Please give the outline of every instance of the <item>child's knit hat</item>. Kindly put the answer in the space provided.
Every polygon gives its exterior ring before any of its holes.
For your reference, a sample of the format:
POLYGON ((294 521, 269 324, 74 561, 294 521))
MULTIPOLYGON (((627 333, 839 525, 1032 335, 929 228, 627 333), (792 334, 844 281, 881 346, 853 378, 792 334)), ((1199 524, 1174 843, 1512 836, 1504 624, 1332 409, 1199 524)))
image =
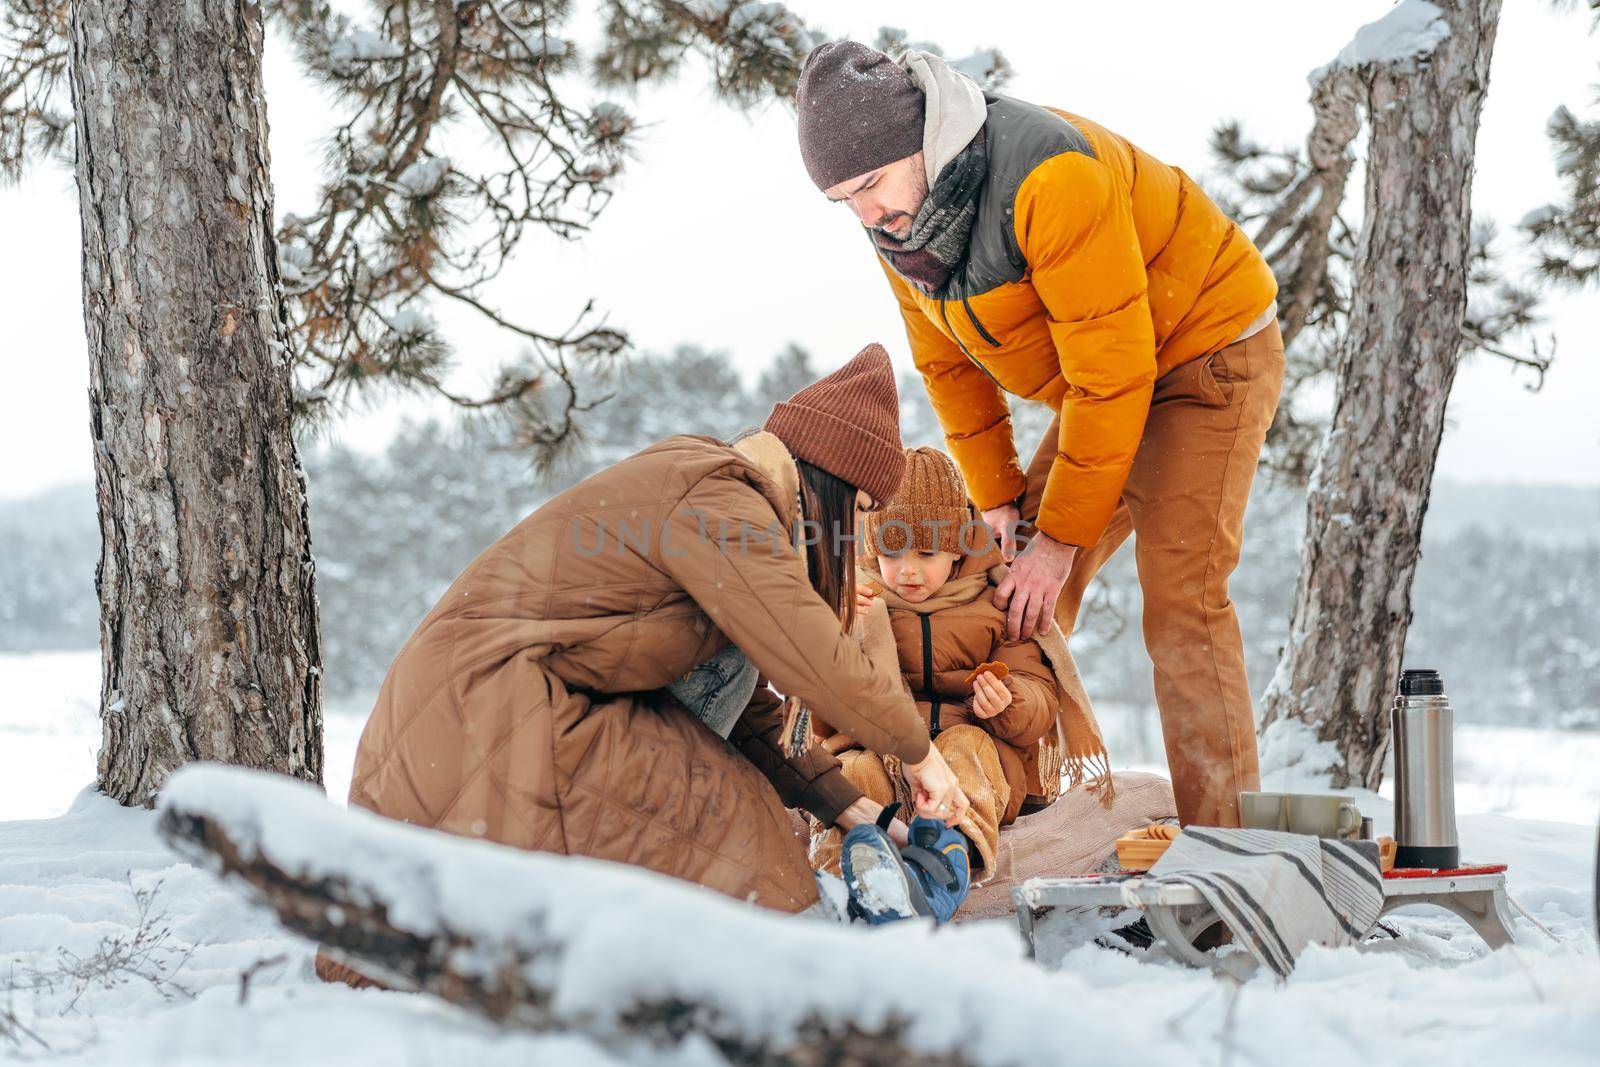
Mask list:
POLYGON ((873 558, 880 553, 895 554, 908 550, 962 552, 961 539, 962 527, 973 518, 964 481, 953 460, 943 452, 929 446, 905 449, 906 471, 898 492, 884 507, 865 516, 862 525, 860 552, 866 558, 873 558))

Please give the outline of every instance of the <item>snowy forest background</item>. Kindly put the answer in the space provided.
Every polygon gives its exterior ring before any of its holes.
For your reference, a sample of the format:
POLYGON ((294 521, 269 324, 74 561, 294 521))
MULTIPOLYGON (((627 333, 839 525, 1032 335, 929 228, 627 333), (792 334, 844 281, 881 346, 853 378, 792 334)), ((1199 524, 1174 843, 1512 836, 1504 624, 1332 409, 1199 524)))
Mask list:
MULTIPOLYGON (((873 338, 902 350, 900 325, 851 227, 825 210, 796 164, 789 120, 756 106, 743 126, 750 180, 700 151, 728 141, 732 107, 784 95, 790 18, 766 4, 666 5, 678 22, 632 24, 628 5, 528 6, 529 30, 550 35, 539 76, 518 84, 565 118, 558 139, 577 138, 534 183, 563 210, 519 215, 491 196, 502 226, 481 272, 494 280, 492 306, 434 291, 430 257, 458 249, 482 177, 506 161, 458 131, 442 110, 426 155, 393 179, 401 210, 386 230, 319 228, 320 212, 338 222, 345 184, 358 185, 397 131, 346 125, 334 136, 309 116, 336 90, 354 102, 415 91, 422 68, 392 52, 399 46, 340 21, 353 5, 291 4, 270 7, 281 20, 264 55, 274 103, 272 175, 283 215, 279 263, 293 307, 300 445, 309 480, 311 546, 321 613, 322 680, 336 710, 362 711, 398 647, 463 565, 547 496, 593 470, 676 431, 725 434, 873 338), (769 250, 738 253, 753 269, 703 257, 773 209, 795 222, 783 248, 797 260, 778 275, 769 250), (325 319, 355 286, 388 309, 351 325, 350 351, 326 352, 325 319), (383 279, 319 261, 312 233, 349 232, 383 279), (636 89, 648 58, 694 40, 694 76, 636 89), (682 283, 662 287, 640 241, 683 265, 682 283), (567 331, 547 332, 551 308, 582 309, 567 331), (560 110, 599 91, 591 114, 560 110), (578 51, 601 44, 590 67, 573 66, 578 51), (690 88, 708 67, 717 89, 690 88), (483 403, 475 422, 454 412, 483 403)), ((1592 29, 1591 2, 1543 5, 1509 20, 1493 102, 1521 116, 1479 157, 1463 365, 1423 537, 1405 660, 1438 665, 1465 721, 1524 726, 1600 727, 1600 495, 1583 458, 1592 455, 1572 398, 1590 392, 1595 366, 1576 308, 1595 268, 1583 257, 1562 258, 1587 219, 1600 136, 1572 87, 1534 86, 1518 73, 1553 56, 1546 18, 1592 29)), ((983 23, 983 33, 947 11, 924 12, 914 32, 943 40, 976 77, 1025 97, 1063 100, 1187 165, 1262 242, 1288 293, 1303 304, 1283 312, 1299 336, 1291 344, 1291 374, 1234 585, 1245 627, 1251 676, 1259 700, 1286 639, 1306 534, 1304 481, 1321 446, 1361 214, 1353 187, 1327 194, 1335 213, 1314 242, 1318 214, 1299 196, 1303 181, 1334 180, 1310 165, 1300 142, 1305 118, 1303 77, 1348 38, 1329 13, 1302 14, 1306 39, 1260 57, 1262 85, 1208 99, 1235 75, 1196 85, 1197 98, 1176 109, 1162 92, 1122 92, 1085 56, 1069 73, 1004 15, 983 23)), ((55 443, 67 387, 41 394, 31 463, 19 463, 0 487, 0 652, 95 648, 97 530, 87 481, 17 496, 84 450, 55 443)), ((1144 708, 1152 702, 1132 552, 1121 552, 1094 588, 1075 641, 1099 701, 1144 708)), ((903 382, 906 437, 940 443, 919 381, 903 382)), ((1211 23, 1194 13, 1163 9, 1162 49, 1211 23)), ((1020 409, 1017 432, 1025 456, 1046 423, 1046 412, 1020 409)), ((46 96, 31 152, 54 144, 46 96)), ((1079 14, 1079 28, 1126 29, 1110 15, 1079 14)), ((903 29, 876 29, 886 48, 912 43, 903 29)), ((843 6, 818 3, 807 18, 839 21, 843 6)), ((1592 55, 1567 64, 1588 90, 1592 55)), ((77 334, 74 314, 35 316, 77 334)), ((53 333, 37 335, 46 351, 62 346, 53 333)))
MULTIPOLYGON (((408 422, 381 454, 310 439, 303 442, 318 568, 326 693, 336 705, 362 711, 401 644, 467 562, 553 492, 673 432, 725 435, 731 427, 759 424, 773 405, 819 375, 818 362, 802 349, 789 346, 747 385, 726 354, 685 345, 670 353, 640 355, 625 372, 579 386, 610 397, 589 421, 582 449, 546 479, 535 474, 524 455, 497 445, 483 427, 467 422, 408 422)), ((1554 486, 1444 482, 1434 485, 1413 599, 1415 618, 1407 638, 1407 662, 1442 669, 1460 719, 1470 723, 1600 730, 1600 490, 1554 486)), ((94 647, 97 637, 93 574, 99 546, 91 486, 80 483, 0 504, 0 653, 94 647)), ((1259 694, 1272 674, 1287 626, 1302 543, 1304 492, 1294 479, 1267 471, 1259 478, 1249 514, 1244 558, 1232 587, 1244 626, 1253 691, 1259 694)), ((1153 705, 1149 662, 1142 645, 1133 552, 1123 551, 1097 580, 1076 639, 1080 665, 1095 699, 1135 706, 1153 705)), ((940 445, 939 431, 914 376, 901 382, 907 443, 940 445)), ((1048 422, 1048 413, 1025 403, 1015 414, 1020 451, 1026 456, 1048 422)))

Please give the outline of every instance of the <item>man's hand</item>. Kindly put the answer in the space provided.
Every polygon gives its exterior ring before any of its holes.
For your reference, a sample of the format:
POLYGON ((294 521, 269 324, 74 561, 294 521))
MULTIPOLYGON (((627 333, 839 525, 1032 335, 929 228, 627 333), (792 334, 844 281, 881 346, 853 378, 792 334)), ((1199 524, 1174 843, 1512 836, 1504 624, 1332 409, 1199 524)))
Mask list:
POLYGON ((942 821, 951 828, 957 825, 967 814, 970 804, 955 775, 936 746, 930 746, 929 753, 920 764, 902 763, 902 772, 912 792, 917 815, 942 821))
POLYGON ((1017 554, 1017 530, 1021 522, 1020 509, 1014 504, 1007 504, 983 511, 981 516, 992 532, 999 545, 1004 562, 1011 563, 1017 554))
POLYGON ((1004 711, 1013 702, 1013 695, 1003 681, 987 671, 978 675, 973 684, 973 711, 981 721, 990 719, 1004 711))
POLYGON ((994 603, 1008 613, 1007 624, 1008 636, 1012 641, 1025 640, 1045 631, 1053 620, 1057 600, 1074 563, 1077 547, 1061 543, 1037 531, 1025 550, 1011 566, 1009 575, 996 586, 993 596, 994 603))
MULTIPOLYGON (((884 805, 875 802, 863 796, 846 808, 835 821, 835 825, 845 832, 857 825, 864 823, 875 823, 883 811, 884 805)), ((889 823, 887 832, 892 841, 899 847, 908 846, 908 825, 897 818, 889 823)))

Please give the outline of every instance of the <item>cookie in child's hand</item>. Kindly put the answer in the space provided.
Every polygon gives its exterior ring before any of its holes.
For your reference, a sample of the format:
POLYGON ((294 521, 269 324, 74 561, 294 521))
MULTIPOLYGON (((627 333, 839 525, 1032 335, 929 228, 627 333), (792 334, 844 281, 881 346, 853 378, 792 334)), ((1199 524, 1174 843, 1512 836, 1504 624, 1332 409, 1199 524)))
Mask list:
POLYGON ((876 597, 882 593, 884 587, 875 581, 868 580, 860 583, 869 596, 876 597))
POLYGON ((1005 663, 998 661, 981 662, 966 678, 964 683, 969 686, 974 684, 978 676, 984 673, 990 673, 998 680, 1003 680, 1009 673, 1009 668, 1005 663))

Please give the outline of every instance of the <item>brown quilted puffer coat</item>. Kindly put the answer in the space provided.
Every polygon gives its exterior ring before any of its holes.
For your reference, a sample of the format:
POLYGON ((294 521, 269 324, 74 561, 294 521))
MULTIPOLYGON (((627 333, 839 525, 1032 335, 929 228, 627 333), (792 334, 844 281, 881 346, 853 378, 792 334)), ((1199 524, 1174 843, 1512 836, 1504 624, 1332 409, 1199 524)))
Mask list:
POLYGON ((928 733, 897 678, 872 666, 810 584, 802 555, 786 537, 740 539, 741 531, 788 530, 797 516, 798 471, 777 437, 763 431, 732 445, 702 436, 673 436, 589 478, 543 505, 472 562, 418 627, 393 663, 359 744, 350 802, 407 822, 515 846, 635 864, 774 909, 798 911, 817 899, 813 877, 786 803, 831 821, 859 795, 820 748, 791 761, 781 754, 781 701, 765 684, 797 697, 874 748, 920 762, 929 750, 928 733), (662 690, 731 642, 743 649, 762 675, 755 697, 725 743, 662 690))

